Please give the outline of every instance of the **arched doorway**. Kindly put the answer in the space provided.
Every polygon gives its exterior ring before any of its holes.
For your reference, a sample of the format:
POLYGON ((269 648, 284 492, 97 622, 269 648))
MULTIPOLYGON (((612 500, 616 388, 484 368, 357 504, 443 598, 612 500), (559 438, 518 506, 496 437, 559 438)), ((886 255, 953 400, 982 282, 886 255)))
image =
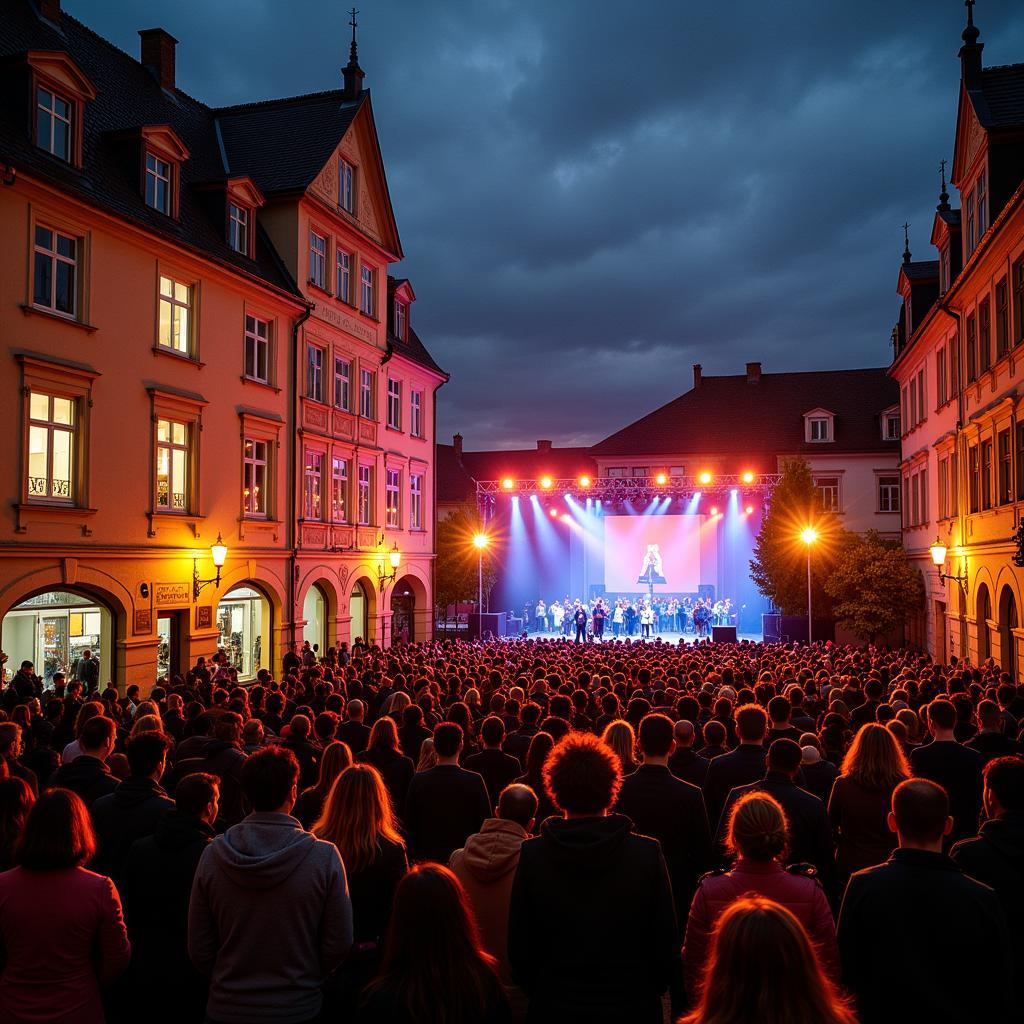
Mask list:
POLYGON ((353 644, 358 639, 369 641, 368 619, 369 607, 369 602, 364 584, 358 580, 353 586, 349 600, 350 630, 350 639, 353 644))
POLYGON ((251 581, 234 586, 221 598, 217 610, 217 624, 220 632, 219 645, 227 655, 229 664, 235 668, 240 680, 252 680, 261 667, 270 666, 272 658, 272 607, 266 596, 251 581))
POLYGON ((991 602, 987 584, 981 583, 978 588, 976 599, 976 618, 978 654, 978 664, 982 663, 991 656, 988 621, 992 618, 991 602))
POLYGON ((303 618, 305 622, 303 629, 303 641, 308 641, 313 648, 318 651, 321 656, 325 654, 327 647, 327 612, 328 602, 322 589, 318 584, 314 584, 308 589, 303 602, 303 618))
POLYGON ((391 644, 415 642, 416 638, 415 622, 416 600, 409 578, 405 577, 397 582, 392 590, 391 601, 391 644))
POLYGON ((1014 683, 1017 679, 1016 650, 1014 631, 1018 625, 1018 616, 1014 594, 1009 585, 1004 585, 1000 595, 999 606, 1000 664, 1003 670, 1010 673, 1014 683))
POLYGON ((63 672, 68 680, 92 676, 100 689, 115 678, 114 618, 108 607, 93 596, 65 587, 46 590, 22 600, 5 615, 0 626, 0 646, 8 655, 8 669, 13 675, 24 661, 33 663, 35 674, 42 678, 45 686, 51 686, 54 673, 63 672), (82 668, 86 649, 99 664, 98 674, 82 668))

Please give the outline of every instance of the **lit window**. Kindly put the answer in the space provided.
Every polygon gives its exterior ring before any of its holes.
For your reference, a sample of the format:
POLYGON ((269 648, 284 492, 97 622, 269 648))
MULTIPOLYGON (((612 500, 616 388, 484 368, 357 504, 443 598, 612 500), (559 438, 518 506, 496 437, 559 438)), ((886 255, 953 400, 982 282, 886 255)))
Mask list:
POLYGON ((387 388, 387 426, 397 430, 401 430, 401 411, 402 389, 401 382, 389 377, 387 388))
POLYGON ((368 316, 374 316, 376 311, 375 292, 375 270, 362 264, 361 269, 361 311, 368 316))
POLYGON ((374 376, 372 371, 364 369, 360 371, 360 415, 365 418, 370 419, 374 419, 374 403, 373 399, 374 383, 374 376))
POLYGON ((351 411, 351 397, 350 393, 351 381, 351 361, 336 356, 334 366, 334 403, 337 408, 347 411, 351 411))
POLYGON ((412 391, 410 394, 410 432, 412 436, 420 438, 424 436, 423 432, 422 409, 423 393, 420 391, 412 391))
POLYGON ((410 477, 410 528, 414 530, 422 529, 423 523, 422 492, 423 488, 423 475, 413 473, 410 477))
POLYGON ((354 214, 355 198, 355 167, 343 159, 339 159, 339 205, 350 214, 354 214))
POLYGON ((900 481, 898 476, 879 476, 878 481, 878 511, 893 513, 900 511, 900 481))
POLYGON ((311 283, 322 289, 326 289, 326 264, 327 242, 325 237, 311 230, 310 234, 309 279, 311 283))
POLYGON ((158 419, 157 426, 156 491, 156 510, 180 513, 187 512, 189 495, 189 427, 183 423, 165 419, 158 419))
POLYGON ((36 93, 36 139, 38 147, 66 161, 70 160, 72 129, 72 107, 71 103, 47 89, 39 88, 36 93))
POLYGON ((336 251, 336 297, 345 303, 352 304, 351 261, 351 254, 339 247, 336 251))
POLYGON ((885 440, 899 440, 900 436, 900 418, 898 413, 889 413, 884 418, 884 431, 883 436, 885 440))
POLYGON ((315 345, 309 344, 307 348, 307 366, 306 397, 319 402, 323 402, 323 360, 324 354, 322 349, 315 345))
POLYGON ((826 417, 812 417, 809 421, 809 441, 814 442, 826 442, 830 439, 829 434, 830 420, 826 417))
POLYGON ((151 153, 147 152, 146 157, 145 186, 145 199, 146 205, 164 214, 170 215, 171 210, 171 192, 172 170, 171 164, 151 153))
POLYGON ((400 471, 390 469, 386 470, 386 486, 385 490, 386 506, 386 527, 395 529, 400 528, 401 523, 400 508, 400 498, 401 476, 400 471))
POLYGON ((371 505, 372 471, 371 467, 360 465, 358 469, 358 477, 357 484, 358 490, 357 499, 358 525, 369 525, 371 521, 371 505))
POLYGON ((76 412, 74 399, 39 392, 30 391, 28 454, 28 495, 30 499, 72 502, 75 498, 73 482, 75 451, 76 412))
POLYGON ((160 280, 159 318, 159 346, 179 353, 189 355, 191 346, 191 322, 192 290, 190 286, 161 275, 160 280))
POLYGON ((347 516, 348 482, 349 476, 348 463, 346 459, 335 457, 332 461, 332 520, 336 523, 347 523, 347 516))
POLYGON ((394 304, 394 332, 396 337, 400 340, 406 340, 407 320, 408 308, 406 303, 396 300, 394 304))
POLYGON ((269 383, 269 322, 260 318, 250 315, 245 316, 245 375, 250 378, 265 383, 269 383))
POLYGON ((243 473, 243 504, 245 515, 253 517, 265 517, 267 513, 267 492, 268 442, 247 438, 244 440, 243 473))
POLYGON ((626 477, 626 467, 609 467, 606 474, 608 478, 615 479, 621 479, 626 477))
POLYGON ((324 457, 322 453, 307 449, 305 455, 304 490, 304 519, 314 521, 321 521, 323 510, 322 501, 323 463, 324 457))
POLYGON ((822 477, 815 479, 814 484, 820 510, 824 512, 838 512, 840 507, 839 502, 839 477, 822 477))
POLYGON ((241 254, 247 255, 249 251, 249 210, 230 202, 229 207, 229 244, 232 249, 241 254))
POLYGON ((79 242, 76 238, 38 225, 35 230, 33 285, 33 303, 36 307, 73 317, 77 315, 77 299, 79 242))

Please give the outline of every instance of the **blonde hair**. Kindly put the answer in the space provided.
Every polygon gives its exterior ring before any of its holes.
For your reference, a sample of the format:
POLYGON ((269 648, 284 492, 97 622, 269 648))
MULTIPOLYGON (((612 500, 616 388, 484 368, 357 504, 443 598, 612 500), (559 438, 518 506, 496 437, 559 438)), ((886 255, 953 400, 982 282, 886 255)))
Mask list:
POLYGON ((612 722, 606 726, 601 738, 612 750, 618 757, 623 773, 636 765, 635 753, 636 747, 635 733, 632 726, 627 722, 621 719, 612 722))
POLYGON ((841 766, 841 776, 851 778, 864 787, 873 790, 891 790, 912 775, 909 765, 899 742, 890 730, 878 723, 865 723, 856 734, 841 766))
POLYGON ((405 845, 395 824, 390 797, 379 772, 371 764, 356 763, 344 770, 334 783, 320 818, 313 826, 312 831, 319 838, 332 842, 337 848, 348 872, 356 872, 371 865, 379 853, 378 840, 382 838, 396 844, 405 845))
POLYGON ((349 767, 353 764, 353 757, 349 747, 345 742, 334 740, 326 746, 321 757, 317 782, 310 789, 326 799, 337 778, 349 767))
POLYGON ((730 813, 726 843, 728 853, 765 863, 783 857, 788 849, 788 823, 784 810, 777 800, 765 793, 753 792, 743 795, 734 805, 730 813))
POLYGON ((433 737, 427 737, 422 742, 416 767, 416 772, 420 772, 428 770, 436 766, 438 762, 437 754, 434 745, 433 737))
POLYGON ((145 714, 137 716, 131 729, 129 739, 132 739, 141 734, 153 732, 158 733, 163 733, 162 723, 159 717, 153 714, 145 714))

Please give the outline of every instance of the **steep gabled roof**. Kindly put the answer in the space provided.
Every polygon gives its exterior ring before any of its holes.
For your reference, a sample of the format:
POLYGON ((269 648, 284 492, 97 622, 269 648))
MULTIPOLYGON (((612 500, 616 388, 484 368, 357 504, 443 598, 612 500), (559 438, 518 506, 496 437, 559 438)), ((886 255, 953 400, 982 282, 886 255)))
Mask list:
POLYGON ((977 103, 977 90, 969 91, 980 121, 987 128, 999 129, 1024 127, 1024 64, 990 66, 983 69, 981 79, 981 92, 985 103, 977 103))
POLYGON ((475 498, 475 483, 459 459, 453 445, 435 444, 435 464, 437 501, 443 503, 461 504, 473 502, 475 498))
POLYGON ((698 386, 606 438, 590 449, 592 456, 671 456, 686 453, 737 455, 819 454, 883 451, 899 452, 899 441, 882 441, 880 413, 898 402, 898 387, 883 368, 785 373, 762 373, 756 382, 749 382, 747 375, 703 376, 698 386), (816 405, 835 411, 834 442, 812 443, 805 441, 804 414, 816 405))
POLYGON ((395 354, 404 356, 447 378, 449 374, 440 367, 430 354, 414 329, 410 325, 407 329, 407 339, 403 340, 397 338, 389 327, 388 340, 395 354))

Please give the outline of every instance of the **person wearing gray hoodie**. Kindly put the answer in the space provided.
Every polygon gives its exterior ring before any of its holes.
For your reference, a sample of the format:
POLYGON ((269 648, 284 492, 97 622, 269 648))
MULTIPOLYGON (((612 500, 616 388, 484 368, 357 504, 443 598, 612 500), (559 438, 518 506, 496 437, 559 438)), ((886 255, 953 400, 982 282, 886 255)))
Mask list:
POLYGON ((214 1024, 255 1024, 269 1020, 279 1024, 304 1024, 315 1020, 321 1011, 324 980, 343 962, 353 942, 352 915, 344 867, 336 847, 309 834, 291 814, 296 799, 299 768, 293 753, 281 747, 270 747, 253 754, 242 768, 242 789, 253 812, 207 846, 199 862, 190 898, 188 929, 189 956, 198 970, 211 978, 206 1018, 214 1024))

